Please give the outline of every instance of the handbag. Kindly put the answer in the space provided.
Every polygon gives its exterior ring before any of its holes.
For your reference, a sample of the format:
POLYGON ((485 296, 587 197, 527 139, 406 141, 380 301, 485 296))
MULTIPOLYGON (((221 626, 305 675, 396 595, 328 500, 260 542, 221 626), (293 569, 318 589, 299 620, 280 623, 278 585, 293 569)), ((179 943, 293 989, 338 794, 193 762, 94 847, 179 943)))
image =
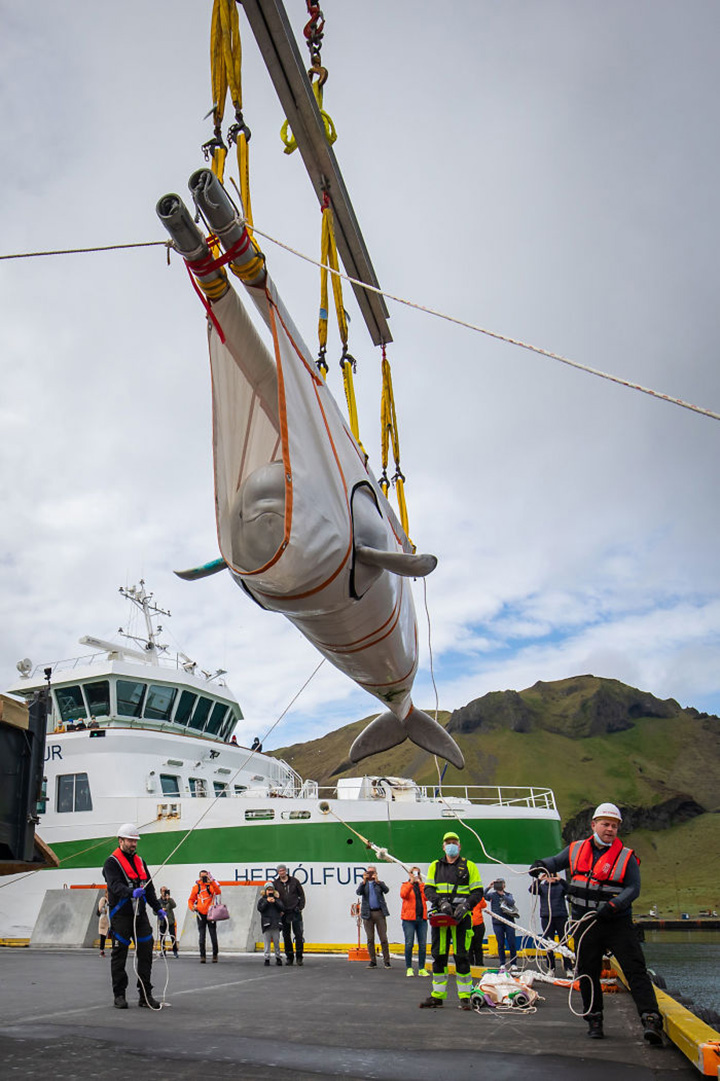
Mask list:
POLYGON ((222 901, 220 896, 218 893, 217 899, 210 907, 207 914, 207 920, 213 922, 218 922, 230 919, 228 910, 226 906, 222 901))

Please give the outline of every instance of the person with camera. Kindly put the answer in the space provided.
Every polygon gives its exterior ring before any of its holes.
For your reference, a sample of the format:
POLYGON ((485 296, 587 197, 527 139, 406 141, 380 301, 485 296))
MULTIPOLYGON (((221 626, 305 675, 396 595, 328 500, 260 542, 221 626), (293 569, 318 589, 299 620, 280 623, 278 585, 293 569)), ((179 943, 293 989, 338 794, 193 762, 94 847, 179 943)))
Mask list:
POLYGON ((218 951, 217 928, 214 920, 208 920, 208 913, 216 898, 221 892, 221 887, 207 870, 200 870, 198 879, 192 889, 188 902, 189 910, 196 912, 198 931, 200 962, 206 964, 206 937, 209 929, 212 951, 212 963, 218 963, 218 951))
POLYGON ((375 866, 368 866, 355 892, 361 897, 361 916, 366 936, 368 953, 370 958, 368 968, 377 968, 375 941, 375 933, 377 932, 380 943, 385 968, 391 969, 386 921, 389 911, 384 895, 389 892, 389 887, 378 876, 375 866))
POLYGON ((283 918, 284 906, 273 884, 269 883, 265 887, 262 894, 257 903, 257 908, 261 916, 261 925, 264 942, 264 965, 269 967, 271 952, 274 948, 276 966, 282 966, 282 960, 280 952, 280 932, 283 918))
POLYGON ((154 934, 145 908, 148 904, 161 919, 167 917, 159 902, 146 862, 136 853, 140 834, 134 824, 126 823, 118 829, 118 846, 105 862, 102 873, 106 882, 113 937, 111 960, 111 976, 115 1008, 128 1009, 126 994, 128 983, 126 964, 131 939, 136 942, 138 1006, 160 1009, 160 1004, 152 995, 151 972, 154 934))
POLYGON ((484 891, 484 895, 490 904, 493 931, 496 937, 500 965, 504 966, 506 962, 506 946, 510 955, 508 965, 514 965, 517 961, 517 947, 514 927, 492 917, 498 915, 505 920, 513 921, 519 915, 513 895, 505 887, 505 880, 497 879, 484 891))
POLYGON ((472 937, 472 910, 483 894, 481 877, 476 864, 460 855, 460 842, 458 834, 449 831, 442 837, 443 857, 430 864, 425 885, 425 894, 430 907, 429 920, 431 927, 431 952, 433 960, 433 979, 431 995, 420 1003, 420 1008, 441 1008, 447 996, 448 962, 450 951, 454 953, 459 1009, 471 1010, 472 975, 468 950, 472 937))
POLYGON ((282 919, 282 929, 287 965, 292 965, 295 958, 298 966, 303 967, 304 930, 302 913, 305 906, 305 894, 302 886, 297 878, 289 874, 286 864, 279 864, 277 870, 277 876, 273 883, 284 909, 282 919))
POLYGON ((170 943, 175 959, 178 955, 177 928, 175 913, 176 903, 172 897, 168 887, 162 886, 160 892, 160 901, 167 915, 166 919, 159 918, 159 943, 162 956, 166 956, 166 936, 170 937, 170 943))
POLYGON ((401 884, 400 891, 402 902, 401 917, 405 941, 405 954, 406 976, 413 977, 412 957, 414 941, 417 937, 418 949, 418 976, 427 977, 428 973, 425 967, 427 934, 427 905, 422 875, 418 866, 413 866, 410 871, 407 881, 401 884))

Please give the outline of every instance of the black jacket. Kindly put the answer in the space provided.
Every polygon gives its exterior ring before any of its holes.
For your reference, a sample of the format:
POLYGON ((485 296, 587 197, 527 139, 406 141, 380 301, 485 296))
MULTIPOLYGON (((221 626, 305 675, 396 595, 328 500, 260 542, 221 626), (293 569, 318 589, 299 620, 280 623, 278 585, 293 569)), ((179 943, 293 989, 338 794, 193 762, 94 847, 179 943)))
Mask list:
MULTIPOLYGON (((140 858, 147 877, 144 881, 136 879, 129 881, 122 867, 112 854, 105 862, 102 873, 108 887, 108 900, 111 919, 121 914, 132 914, 132 906, 128 903, 132 897, 133 890, 141 884, 145 889, 145 898, 152 909, 157 913, 162 907, 158 899, 145 861, 140 858)), ((140 898, 138 912, 145 910, 145 901, 140 898)))
POLYGON ((279 929, 281 925, 284 906, 281 900, 277 899, 272 903, 263 895, 257 902, 257 908, 261 915, 261 926, 263 931, 274 929, 279 929))
POLYGON ((298 880, 294 877, 289 875, 284 884, 277 875, 273 881, 273 886, 279 895, 285 911, 289 913, 295 911, 302 912, 305 906, 305 895, 302 887, 298 880))

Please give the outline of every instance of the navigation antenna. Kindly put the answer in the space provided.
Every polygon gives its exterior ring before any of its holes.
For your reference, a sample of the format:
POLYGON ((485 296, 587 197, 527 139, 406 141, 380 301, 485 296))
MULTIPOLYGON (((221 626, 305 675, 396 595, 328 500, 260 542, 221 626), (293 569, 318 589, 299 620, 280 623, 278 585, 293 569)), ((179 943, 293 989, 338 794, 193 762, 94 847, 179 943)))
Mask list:
POLYGON ((152 663, 158 664, 160 653, 165 652, 168 647, 157 641, 164 628, 158 623, 157 628, 153 624, 153 617, 164 616, 171 617, 171 612, 162 609, 152 602, 154 594, 146 592, 144 579, 140 579, 139 585, 127 588, 119 587, 120 594, 138 607, 144 616, 146 627, 146 638, 139 637, 125 632, 121 626, 118 630, 118 634, 137 643, 142 646, 152 663))

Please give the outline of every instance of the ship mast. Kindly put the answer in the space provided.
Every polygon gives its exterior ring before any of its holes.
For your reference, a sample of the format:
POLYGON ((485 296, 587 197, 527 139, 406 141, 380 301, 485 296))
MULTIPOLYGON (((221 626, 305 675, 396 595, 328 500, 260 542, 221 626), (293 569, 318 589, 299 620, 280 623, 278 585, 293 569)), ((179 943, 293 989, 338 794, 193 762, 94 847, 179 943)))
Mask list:
POLYGON ((152 602, 154 594, 146 592, 144 579, 140 579, 139 585, 130 587, 120 587, 119 591, 121 595, 132 602, 142 612, 146 627, 146 638, 144 639, 125 632, 121 626, 118 630, 119 634, 143 646, 146 658, 155 665, 159 665, 159 655, 166 650, 167 646, 160 643, 158 639, 163 630, 161 625, 154 626, 152 618, 160 616, 171 616, 171 612, 162 609, 152 602))

